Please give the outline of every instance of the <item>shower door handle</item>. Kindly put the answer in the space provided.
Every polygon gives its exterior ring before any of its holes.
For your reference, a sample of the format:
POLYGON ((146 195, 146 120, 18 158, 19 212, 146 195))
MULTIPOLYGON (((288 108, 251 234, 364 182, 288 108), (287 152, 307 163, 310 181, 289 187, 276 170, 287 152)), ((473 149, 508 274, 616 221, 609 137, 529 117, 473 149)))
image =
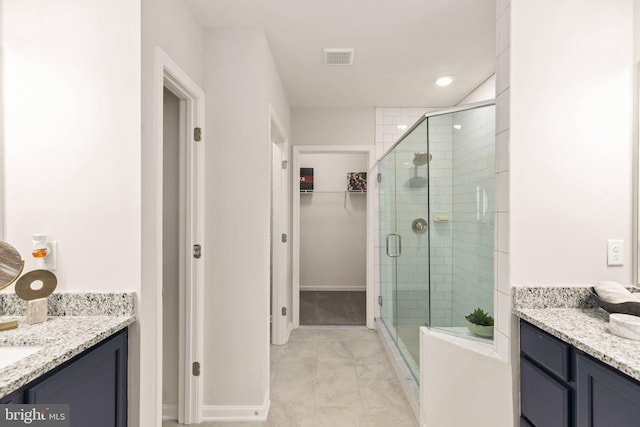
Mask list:
POLYGON ((390 257, 395 258, 400 256, 401 254, 401 238, 399 234, 393 233, 389 233, 386 237, 386 253, 388 257, 390 257), (398 239, 398 246, 397 244, 398 249, 398 253, 393 255, 391 254, 389 249, 390 247, 389 243, 392 236, 397 237, 398 239))

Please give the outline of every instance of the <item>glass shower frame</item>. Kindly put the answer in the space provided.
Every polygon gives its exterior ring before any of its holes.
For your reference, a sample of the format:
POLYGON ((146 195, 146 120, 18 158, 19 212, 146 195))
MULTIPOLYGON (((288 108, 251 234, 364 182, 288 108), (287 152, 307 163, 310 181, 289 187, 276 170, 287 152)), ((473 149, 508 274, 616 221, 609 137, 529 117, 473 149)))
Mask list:
POLYGON ((473 339, 480 339, 467 332, 463 313, 468 314, 477 304, 493 314, 493 262, 495 111, 494 100, 427 113, 417 122, 388 150, 378 163, 381 178, 379 186, 380 274, 382 304, 380 314, 382 320, 415 378, 419 380, 419 327, 425 326, 473 339), (463 150, 453 154, 454 131, 461 135, 482 127, 480 136, 472 135, 472 155, 463 150), (463 290, 454 287, 456 282, 469 281, 470 277, 474 281, 469 298, 464 297, 463 290), (455 268, 454 263, 466 257, 473 257, 472 268, 455 268), (426 221, 426 230, 412 228, 420 218, 426 221), (453 235, 463 236, 458 250, 454 249, 453 235), (457 165, 465 176, 455 176, 454 169, 457 165), (482 252, 477 256, 468 251, 477 249, 482 252), (428 159, 425 163, 417 158, 426 155, 428 159), (471 116, 479 114, 484 117, 477 119, 471 116), (478 154, 483 157, 477 159, 472 157, 478 154))

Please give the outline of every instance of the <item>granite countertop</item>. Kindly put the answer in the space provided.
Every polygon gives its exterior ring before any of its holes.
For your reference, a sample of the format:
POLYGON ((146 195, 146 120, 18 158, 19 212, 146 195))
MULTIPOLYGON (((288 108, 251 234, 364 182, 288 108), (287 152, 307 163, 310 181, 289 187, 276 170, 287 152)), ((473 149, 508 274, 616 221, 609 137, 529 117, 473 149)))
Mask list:
POLYGON ((48 306, 49 316, 46 322, 30 325, 25 322, 24 313, 24 302, 19 300, 12 294, 0 294, 0 322, 18 320, 19 328, 0 332, 0 346, 42 346, 42 349, 11 364, 0 369, 0 397, 3 397, 58 366, 96 344, 132 324, 135 320, 134 294, 130 292, 117 292, 115 293, 62 293, 51 295, 48 306))
POLYGON ((590 297, 591 289, 586 288, 514 288, 512 295, 513 303, 513 314, 597 359, 630 376, 640 382, 640 342, 620 337, 609 332, 608 325, 608 313, 602 309, 598 308, 590 297))

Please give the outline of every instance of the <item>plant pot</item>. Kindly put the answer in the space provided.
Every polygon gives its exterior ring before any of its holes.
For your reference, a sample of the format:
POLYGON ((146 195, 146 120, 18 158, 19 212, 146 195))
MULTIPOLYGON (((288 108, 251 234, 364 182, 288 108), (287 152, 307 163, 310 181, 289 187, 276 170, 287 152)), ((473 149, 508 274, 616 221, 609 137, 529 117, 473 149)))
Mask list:
POLYGON ((479 336, 487 338, 492 338, 493 336, 494 330, 494 326, 484 326, 475 324, 468 321, 467 322, 467 327, 471 333, 472 333, 479 336))

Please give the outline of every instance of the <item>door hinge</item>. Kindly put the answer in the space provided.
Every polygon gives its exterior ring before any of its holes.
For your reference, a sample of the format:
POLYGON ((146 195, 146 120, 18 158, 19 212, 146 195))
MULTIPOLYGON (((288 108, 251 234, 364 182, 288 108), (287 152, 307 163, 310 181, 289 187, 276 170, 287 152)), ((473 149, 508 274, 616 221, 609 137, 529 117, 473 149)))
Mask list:
POLYGON ((199 127, 195 127, 194 130, 194 141, 198 142, 201 141, 202 137, 202 129, 199 127))
POLYGON ((193 249, 193 257, 197 259, 201 258, 201 245, 197 244, 194 244, 193 249))
POLYGON ((379 173, 377 175, 377 182, 380 183, 381 183, 382 179, 382 175, 383 174, 379 173))
POLYGON ((286 307, 282 307, 281 311, 282 315, 282 316, 286 316, 287 314, 287 309, 286 307))
POLYGON ((288 166, 288 162, 287 160, 283 160, 281 163, 282 169, 285 170, 286 170, 288 166))
POLYGON ((381 306, 382 306, 382 297, 380 294, 378 297, 378 305, 381 306))
POLYGON ((286 243, 288 239, 288 238, 287 234, 283 233, 281 236, 281 239, 282 243, 286 243))
POLYGON ((193 376, 200 376, 200 362, 193 362, 192 367, 192 372, 193 376))

